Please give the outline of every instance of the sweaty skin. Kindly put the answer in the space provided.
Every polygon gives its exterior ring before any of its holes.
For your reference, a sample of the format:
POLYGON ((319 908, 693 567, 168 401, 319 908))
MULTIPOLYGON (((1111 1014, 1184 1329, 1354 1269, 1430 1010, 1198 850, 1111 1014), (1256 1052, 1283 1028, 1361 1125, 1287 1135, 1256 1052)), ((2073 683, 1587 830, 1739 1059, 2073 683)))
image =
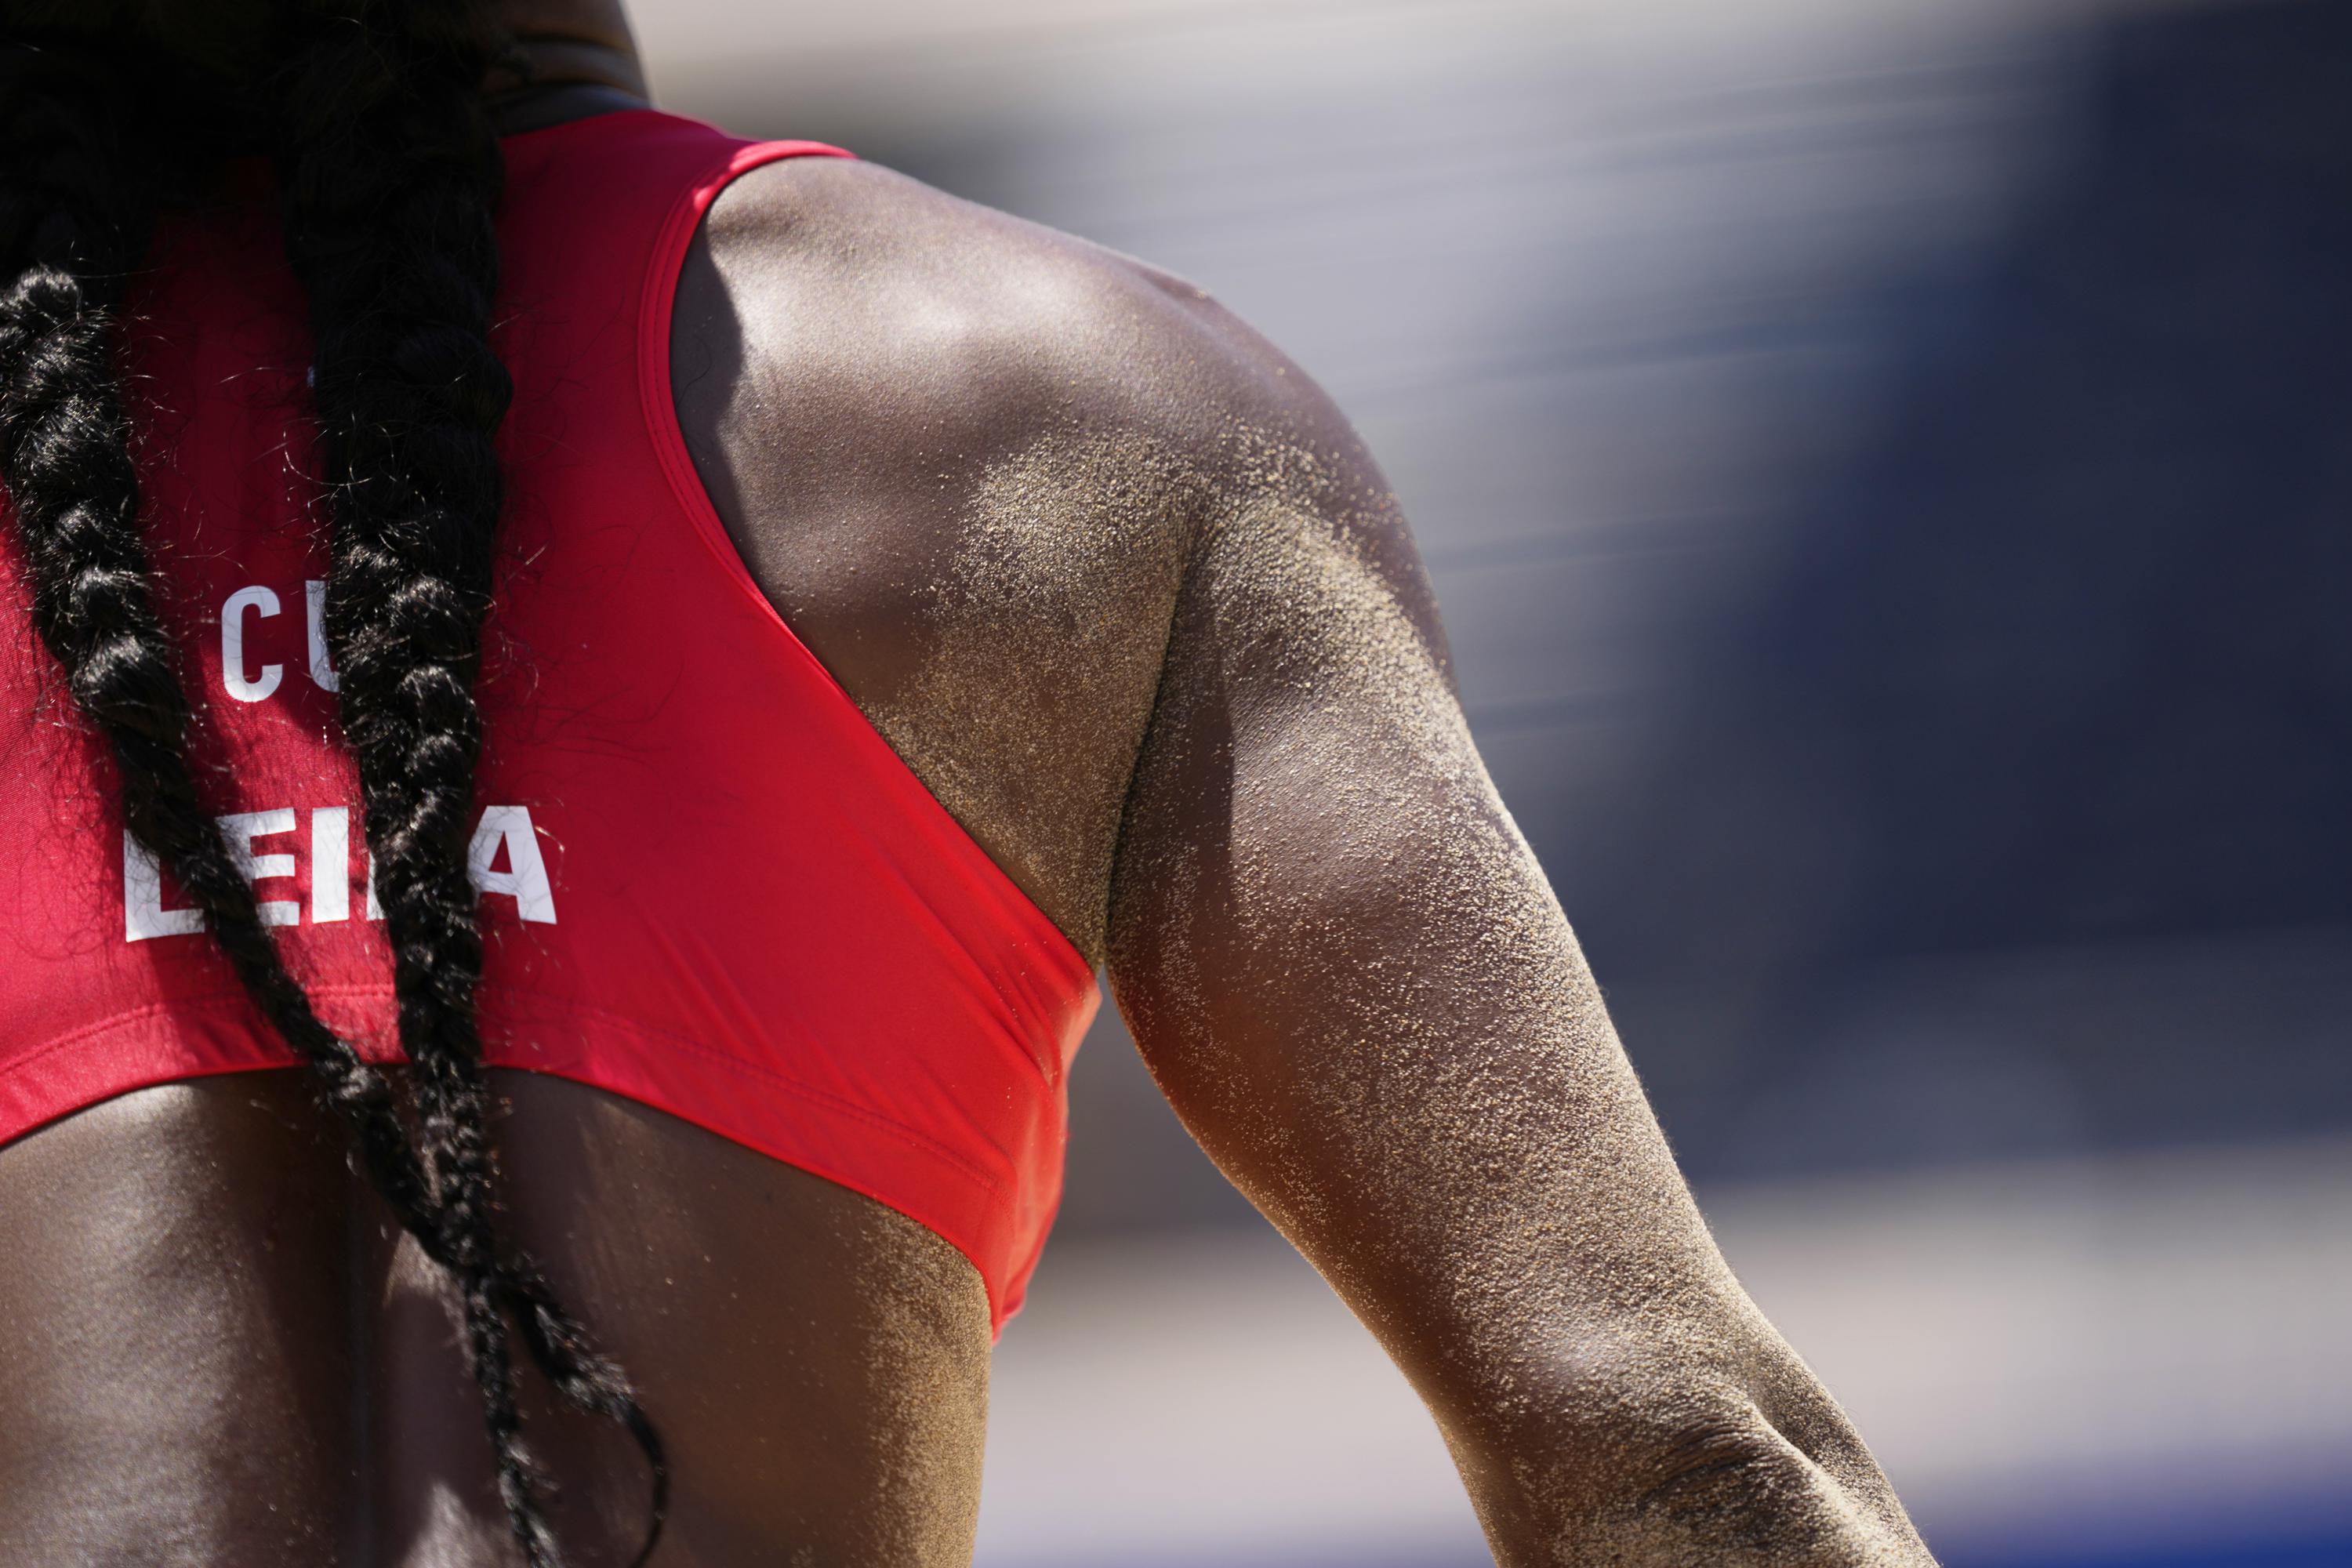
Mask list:
MULTIPOLYGON (((1330 403, 1276 352, 1186 283, 868 166, 809 159, 755 171, 719 200, 679 280, 672 352, 678 414, 706 484, 763 589, 916 773, 1111 982, 1152 1071, 1208 1152, 1319 1268, 1414 1381, 1441 1425, 1503 1564, 1925 1564, 1928 1558, 1864 1445, 1726 1269, 1670 1159, 1556 900, 1487 782, 1460 717, 1429 587, 1384 480, 1330 403)), ((341 1136, 291 1073, 236 1075, 125 1095, 0 1150, 0 1561, 43 1568, 119 1563, 455 1567, 512 1563, 445 1289, 346 1170, 341 1136)), ((636 1378, 670 1445, 677 1499, 661 1565, 952 1568, 971 1556, 987 1397, 988 1315, 978 1276, 950 1246, 888 1209, 639 1106, 557 1079, 503 1073, 502 1163, 510 1227, 636 1378)), ((544 69, 506 105, 511 130, 624 106, 643 88, 616 5, 520 0, 509 9, 544 69)), ((578 1563, 625 1562, 645 1495, 634 1448, 533 1396, 530 1434, 563 1485, 553 1517, 578 1563)))

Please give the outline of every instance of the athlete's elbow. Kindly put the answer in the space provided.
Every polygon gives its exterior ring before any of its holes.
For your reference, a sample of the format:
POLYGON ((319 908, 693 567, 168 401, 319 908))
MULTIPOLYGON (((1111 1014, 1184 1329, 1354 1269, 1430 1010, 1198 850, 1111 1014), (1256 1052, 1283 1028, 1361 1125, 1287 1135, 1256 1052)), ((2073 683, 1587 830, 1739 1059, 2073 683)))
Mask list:
POLYGON ((1579 1377, 1572 1394, 1478 1431, 1450 1422, 1453 1447, 1505 1568, 1565 1568, 1590 1563, 1655 1568, 1700 1562, 1733 1568, 1922 1568, 1932 1561, 1870 1458, 1822 1396, 1830 1421, 1773 1422, 1748 1392, 1699 1373, 1681 1380, 1669 1373, 1600 1382, 1579 1377))
POLYGON ((1662 1564, 1696 1560, 1725 1564, 1786 1565, 1910 1565, 1929 1563, 1926 1550, 1866 1456, 1862 1475, 1844 1463, 1837 1473, 1764 1417, 1752 1405, 1691 1421, 1644 1449, 1635 1450, 1608 1500, 1586 1527, 1575 1562, 1662 1564))

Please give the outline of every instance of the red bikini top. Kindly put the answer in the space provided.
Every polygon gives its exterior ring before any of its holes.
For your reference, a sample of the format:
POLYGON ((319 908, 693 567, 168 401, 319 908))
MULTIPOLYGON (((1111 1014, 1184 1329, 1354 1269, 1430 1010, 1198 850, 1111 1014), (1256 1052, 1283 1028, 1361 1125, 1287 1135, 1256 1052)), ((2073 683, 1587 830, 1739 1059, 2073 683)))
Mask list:
MULTIPOLYGON (((728 180, 765 162, 835 152, 811 143, 750 143, 650 110, 596 117, 508 139, 499 346, 518 389, 502 437, 509 497, 479 694, 488 730, 474 853, 489 952, 481 1005, 490 1061, 573 1079, 646 1103, 886 1203, 952 1241, 979 1268, 999 1325, 1017 1308, 1057 1201, 1066 1128, 1065 1069, 1097 1000, 1088 965, 912 775, 757 589, 704 494, 675 420, 668 372, 672 290, 698 220, 728 180)), ((222 205, 165 227, 132 315, 148 531, 200 722, 199 757, 292 966, 329 1019, 376 1059, 394 1059, 390 954, 370 911, 354 771, 338 733, 333 673, 318 625, 324 533, 308 464, 306 303, 285 259, 266 170, 254 166, 222 205)), ((240 994, 226 963, 120 823, 110 768, 33 634, 13 519, 0 540, 0 1141, 142 1085, 294 1061, 240 994)))

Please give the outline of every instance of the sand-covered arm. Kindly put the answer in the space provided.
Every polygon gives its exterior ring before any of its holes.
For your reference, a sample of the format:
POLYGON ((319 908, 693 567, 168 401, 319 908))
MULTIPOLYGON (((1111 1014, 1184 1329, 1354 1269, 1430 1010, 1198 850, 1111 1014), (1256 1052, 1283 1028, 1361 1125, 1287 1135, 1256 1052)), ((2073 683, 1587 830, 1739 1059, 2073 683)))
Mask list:
POLYGON ((1489 786, 1460 719, 1425 579, 1384 482, 1329 402, 1272 348, 1181 279, 862 164, 805 159, 745 176, 721 199, 679 286, 675 383, 707 483, 763 589, 929 788, 1086 954, 1108 952, 1116 991, 1152 1067, 1198 1137, 1369 1321, 1434 1409, 1507 1564, 1924 1562, 1883 1479, 1831 1402, 1725 1270, 1661 1140, 1556 902, 1489 786))
POLYGON ((1720 1258, 1668 1152, 1552 890, 1492 787, 1463 722, 1426 581, 1383 479, 1322 395, 1243 329, 1203 315, 1234 363, 1233 397, 1192 444, 1214 482, 1178 596, 1159 696, 1127 805, 1111 894, 1113 989, 1148 1063, 1187 1125, 1223 1170, 1311 1259, 1395 1358, 1434 1412, 1502 1564, 1920 1564, 1931 1561, 1875 1463, 1831 1398, 1747 1297, 1720 1258))

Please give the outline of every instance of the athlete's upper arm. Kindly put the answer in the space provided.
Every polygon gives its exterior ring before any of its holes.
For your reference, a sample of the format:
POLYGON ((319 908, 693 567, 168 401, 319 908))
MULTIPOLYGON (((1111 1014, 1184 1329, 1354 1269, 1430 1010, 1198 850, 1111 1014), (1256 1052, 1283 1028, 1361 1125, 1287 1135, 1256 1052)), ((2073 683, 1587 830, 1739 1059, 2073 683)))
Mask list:
POLYGON ((1376 468, 1312 390, 1288 397, 1285 421, 1234 420, 1227 483, 1195 542, 1176 611, 1157 707, 1132 785, 1114 882, 1111 973, 1118 998, 1160 1082, 1212 1154, 1360 1307, 1423 1321, 1407 1353, 1459 1353, 1499 1326, 1487 1289, 1541 1289, 1549 1317, 1591 1319, 1646 1280, 1683 1289, 1713 1278, 1714 1261, 1550 889, 1485 773, 1458 706, 1440 633, 1412 541, 1376 468), (1573 1252, 1573 1283, 1536 1267, 1573 1252))
POLYGON ((1710 1543, 1708 1519, 1761 1510, 1759 1539, 1905 1554, 1917 1545, 1866 1452, 1727 1273, 1683 1185, 1552 891, 1485 773, 1455 699, 1441 636, 1410 536, 1377 469, 1322 395, 1244 331, 1210 321, 1234 361, 1229 404, 1203 437, 1220 478, 1178 598, 1157 708, 1132 784, 1112 889, 1110 944, 1113 988, 1146 1059, 1189 1127, 1224 1170, 1318 1265, 1405 1368, 1443 1424, 1505 1562, 1555 1562, 1554 1551, 1619 1542, 1633 1563, 1672 1542, 1710 1543))

